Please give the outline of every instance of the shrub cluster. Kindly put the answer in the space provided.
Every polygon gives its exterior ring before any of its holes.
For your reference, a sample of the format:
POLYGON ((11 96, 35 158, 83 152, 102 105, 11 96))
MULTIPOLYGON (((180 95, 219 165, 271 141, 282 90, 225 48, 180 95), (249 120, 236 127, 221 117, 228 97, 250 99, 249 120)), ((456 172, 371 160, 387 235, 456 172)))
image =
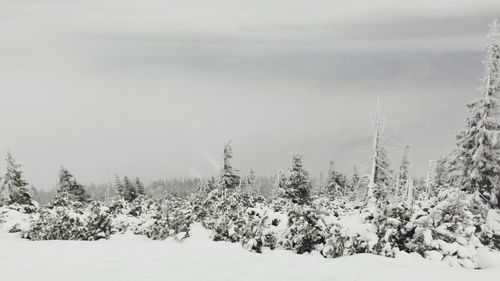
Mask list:
POLYGON ((394 258, 400 252, 415 252, 428 259, 444 261, 453 266, 476 268, 476 249, 482 247, 500 251, 500 215, 498 211, 487 207, 471 196, 457 189, 445 189, 432 199, 419 199, 410 205, 399 203, 395 204, 385 203, 369 209, 346 198, 340 197, 334 199, 322 197, 312 198, 310 204, 297 204, 285 198, 267 199, 257 196, 214 188, 202 194, 185 199, 170 197, 158 200, 140 196, 130 202, 122 199, 116 199, 106 204, 97 202, 84 203, 71 200, 64 196, 58 196, 54 202, 46 207, 26 210, 21 206, 11 205, 0 210, 0 225, 7 225, 6 221, 14 221, 17 213, 22 214, 23 221, 19 223, 9 223, 8 232, 20 232, 23 237, 32 240, 91 240, 108 239, 112 234, 129 233, 144 235, 153 240, 161 240, 171 237, 180 241, 188 237, 192 222, 199 222, 213 233, 213 240, 240 243, 246 249, 260 253, 267 250, 279 249, 290 250, 300 254, 315 252, 329 258, 364 253, 370 253, 394 258))

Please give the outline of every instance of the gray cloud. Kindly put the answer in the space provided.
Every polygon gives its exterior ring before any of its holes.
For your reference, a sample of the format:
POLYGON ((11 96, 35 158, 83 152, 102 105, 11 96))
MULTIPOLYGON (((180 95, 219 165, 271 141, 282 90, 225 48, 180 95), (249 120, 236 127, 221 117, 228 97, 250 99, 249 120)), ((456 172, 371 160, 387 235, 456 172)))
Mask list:
POLYGON ((396 165, 404 143, 412 144, 415 175, 424 172, 428 159, 438 157, 453 145, 455 131, 462 126, 466 112, 465 103, 475 97, 482 73, 481 56, 487 24, 500 4, 495 1, 421 1, 417 4, 400 1, 224 1, 36 1, 0 0, 0 61, 0 93, 2 134, 0 152, 10 149, 23 165, 29 180, 39 187, 47 188, 55 184, 58 166, 65 165, 85 182, 110 180, 115 173, 141 176, 148 180, 165 177, 213 174, 224 142, 233 139, 236 165, 243 169, 253 168, 264 175, 287 167, 291 152, 304 152, 306 166, 315 174, 328 167, 328 161, 332 156, 343 171, 349 171, 354 163, 367 164, 371 128, 370 117, 377 96, 382 98, 388 122, 387 127, 388 143, 396 165))

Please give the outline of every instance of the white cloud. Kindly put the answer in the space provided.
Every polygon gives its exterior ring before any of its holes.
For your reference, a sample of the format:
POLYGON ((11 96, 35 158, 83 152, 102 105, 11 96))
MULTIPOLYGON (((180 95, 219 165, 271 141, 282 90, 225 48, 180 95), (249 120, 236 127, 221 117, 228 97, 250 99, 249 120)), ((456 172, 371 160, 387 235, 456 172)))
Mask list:
MULTIPOLYGON (((461 34, 462 27, 470 22, 460 23, 465 19, 481 19, 483 23, 491 21, 492 11, 500 11, 500 2, 491 0, 469 1, 402 1, 380 0, 376 1, 270 0, 237 1, 221 0, 206 1, 184 0, 165 1, 157 0, 137 1, 133 0, 69 1, 36 1, 2 0, 1 22, 0 31, 7 46, 25 49, 51 47, 64 50, 81 47, 100 48, 100 44, 112 41, 108 47, 121 48, 129 44, 158 45, 169 51, 176 52, 192 49, 197 52, 204 48, 213 48, 222 52, 242 47, 265 48, 272 44, 291 49, 317 48, 321 47, 350 49, 367 45, 373 48, 387 48, 389 44, 395 44, 408 48, 396 40, 419 39, 418 44, 426 46, 425 36, 418 34, 418 38, 412 38, 420 26, 429 37, 438 32, 442 38, 439 44, 446 44, 446 39, 462 38, 465 43, 471 34, 461 34), (450 36, 439 29, 447 31, 453 30, 450 36)), ((426 45, 436 47, 436 41, 426 45)))

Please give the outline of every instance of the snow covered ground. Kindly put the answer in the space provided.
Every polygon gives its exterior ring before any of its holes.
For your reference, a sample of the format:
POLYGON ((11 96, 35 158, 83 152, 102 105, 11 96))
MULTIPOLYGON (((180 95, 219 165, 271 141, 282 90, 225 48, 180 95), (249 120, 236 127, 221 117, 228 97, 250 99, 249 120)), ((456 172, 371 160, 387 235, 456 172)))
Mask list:
POLYGON ((298 255, 288 251, 268 251, 263 254, 250 253, 237 244, 210 241, 208 232, 197 224, 192 226, 192 236, 183 242, 169 241, 154 241, 142 236, 126 235, 115 236, 111 239, 91 242, 83 241, 31 241, 20 239, 14 234, 1 234, 0 242, 0 279, 12 281, 47 280, 53 281, 102 280, 132 281, 165 280, 253 280, 288 280, 343 280, 347 281, 436 280, 485 280, 497 280, 500 275, 500 267, 481 270, 469 270, 449 267, 443 263, 437 263, 409 255, 404 255, 394 259, 371 255, 358 255, 334 259, 328 259, 312 255, 298 255))

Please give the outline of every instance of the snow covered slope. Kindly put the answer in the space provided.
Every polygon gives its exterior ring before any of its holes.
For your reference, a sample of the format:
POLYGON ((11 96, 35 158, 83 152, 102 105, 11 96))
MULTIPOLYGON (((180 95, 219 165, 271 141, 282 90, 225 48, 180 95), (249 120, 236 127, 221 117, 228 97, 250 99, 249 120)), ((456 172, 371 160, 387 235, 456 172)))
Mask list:
POLYGON ((318 256, 300 255, 285 251, 269 251, 262 254, 247 252, 238 244, 211 241, 206 230, 195 224, 192 230, 192 237, 181 243, 172 240, 162 241, 153 241, 141 236, 125 235, 115 236, 111 239, 91 242, 81 241, 40 241, 34 242, 20 239, 11 235, 0 237, 0 280, 18 281, 56 281, 77 280, 108 281, 189 280, 197 281, 248 280, 292 281, 297 280, 356 280, 360 281, 423 280, 485 280, 497 280, 500 275, 500 268, 481 270, 471 270, 451 268, 442 263, 436 263, 408 255, 404 255, 394 259, 371 255, 359 255, 334 259, 326 259, 318 256))

